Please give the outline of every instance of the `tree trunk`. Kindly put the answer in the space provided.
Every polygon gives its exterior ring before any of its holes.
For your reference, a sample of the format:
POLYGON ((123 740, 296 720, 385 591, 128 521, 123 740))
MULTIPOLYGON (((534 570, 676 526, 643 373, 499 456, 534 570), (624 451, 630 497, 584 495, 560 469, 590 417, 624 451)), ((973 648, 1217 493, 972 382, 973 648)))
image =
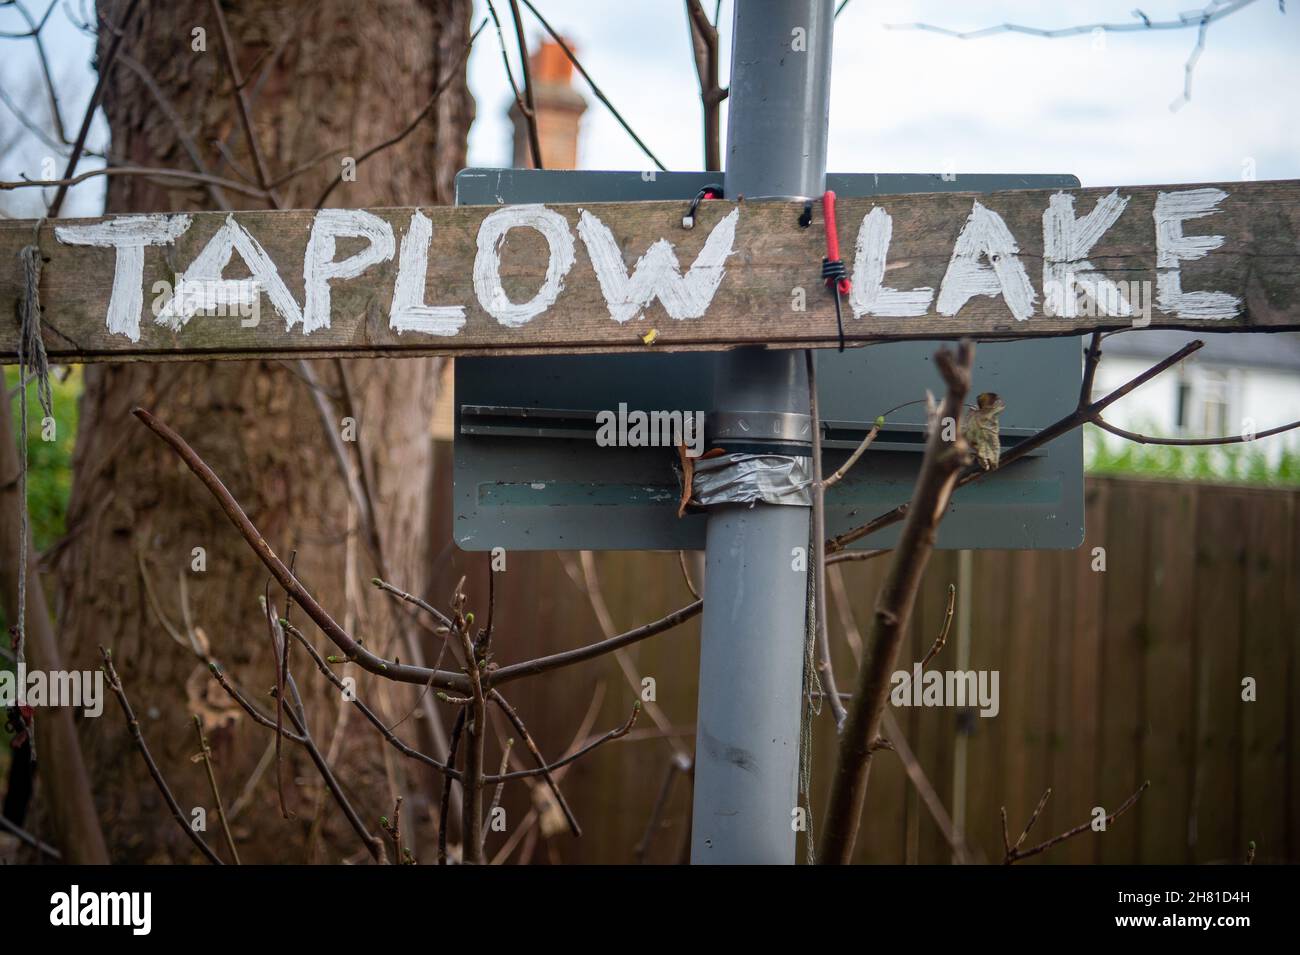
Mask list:
MULTIPOLYGON (((255 775, 274 736, 232 708, 190 650, 169 634, 161 615, 184 641, 187 621, 250 696, 272 712, 275 665, 261 608, 267 575, 197 481, 156 438, 129 416, 136 404, 148 408, 183 434, 214 467, 279 554, 296 557, 297 573, 318 598, 372 647, 406 658, 394 610, 366 582, 375 572, 312 391, 290 361, 101 365, 86 368, 68 537, 58 551, 62 637, 68 666, 95 667, 98 643, 109 646, 151 748, 183 808, 206 807, 209 836, 219 829, 203 770, 189 761, 196 748, 190 713, 205 718, 225 806, 240 809, 233 824, 243 862, 337 861, 361 850, 300 748, 286 741, 282 774, 291 821, 280 818, 274 762, 255 775), (199 547, 207 569, 195 569, 199 547)), ((428 116, 402 141, 356 167, 356 179, 339 184, 326 204, 351 207, 449 202, 474 108, 459 61, 469 34, 471 0, 319 0, 313 3, 244 0, 222 5, 270 180, 330 154, 276 190, 284 208, 311 207, 348 158, 406 128, 451 70, 458 74, 428 116)), ((245 140, 217 19, 208 0, 142 4, 107 85, 105 104, 116 162, 184 169, 257 182, 257 162, 245 140)), ((431 359, 313 363, 315 378, 331 394, 340 391, 339 367, 344 364, 354 408, 332 401, 334 429, 352 414, 371 485, 389 573, 409 590, 426 577, 430 507, 431 416, 441 368, 431 359)), ((163 807, 114 706, 81 730, 111 856, 118 862, 192 860, 198 856, 163 807)), ((409 774, 348 711, 299 650, 293 663, 315 736, 364 820, 375 831, 409 774)), ((221 199, 205 187, 174 189, 135 176, 111 179, 107 208, 113 212, 212 209, 221 199)), ((357 676, 363 698, 394 723, 415 705, 414 691, 383 691, 350 666, 339 674, 357 676)), ((266 207, 267 203, 227 191, 223 198, 235 207, 266 207)), ((403 822, 418 824, 420 797, 409 793, 403 822)), ((100 16, 112 23, 125 5, 100 0, 100 16)), ((226 277, 247 274, 235 257, 226 277)), ((261 320, 279 320, 264 300, 261 320)), ((283 595, 272 590, 271 599, 283 612, 283 595)), ((401 732, 414 738, 415 718, 401 732)))

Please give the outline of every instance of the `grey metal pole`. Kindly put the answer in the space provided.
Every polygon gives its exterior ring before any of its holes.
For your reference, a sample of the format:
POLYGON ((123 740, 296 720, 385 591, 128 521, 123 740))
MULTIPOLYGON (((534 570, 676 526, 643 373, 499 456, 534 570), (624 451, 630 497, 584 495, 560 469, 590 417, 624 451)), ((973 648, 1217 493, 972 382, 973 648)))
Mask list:
MULTIPOLYGON (((797 835, 792 824, 796 803, 807 577, 797 553, 808 549, 809 509, 798 505, 715 505, 708 517, 706 555, 707 597, 703 616, 691 862, 793 864, 797 835)), ((734 21, 725 181, 727 198, 751 200, 820 196, 824 187, 834 0, 737 0, 734 21)), ((807 383, 802 354, 745 348, 718 357, 713 418, 743 416, 767 422, 794 421, 808 413, 807 383)), ((817 281, 820 263, 810 261, 810 290, 817 281)), ((808 454, 807 446, 787 453, 808 454)))

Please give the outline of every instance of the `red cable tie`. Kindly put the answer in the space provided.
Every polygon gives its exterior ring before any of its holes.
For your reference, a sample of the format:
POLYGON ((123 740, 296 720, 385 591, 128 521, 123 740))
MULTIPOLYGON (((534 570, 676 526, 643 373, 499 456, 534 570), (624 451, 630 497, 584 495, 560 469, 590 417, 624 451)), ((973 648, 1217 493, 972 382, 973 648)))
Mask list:
MULTIPOLYGON (((826 190, 823 197, 827 251, 826 260, 830 263, 840 262, 840 253, 837 226, 835 214, 835 194, 833 190, 826 190)), ((845 275, 838 279, 837 286, 840 294, 848 294, 851 290, 851 280, 845 275)), ((832 279, 827 279, 828 287, 831 283, 832 279)))

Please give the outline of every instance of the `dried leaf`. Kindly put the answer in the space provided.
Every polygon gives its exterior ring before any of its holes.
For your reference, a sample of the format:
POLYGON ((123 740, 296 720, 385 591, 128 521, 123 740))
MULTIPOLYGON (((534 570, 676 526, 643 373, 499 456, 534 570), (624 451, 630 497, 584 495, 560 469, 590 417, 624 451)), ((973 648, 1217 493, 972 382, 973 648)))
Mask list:
POLYGON ((194 669, 186 681, 186 705, 189 713, 200 717, 205 735, 213 731, 222 729, 239 720, 241 716, 240 708, 211 677, 207 665, 200 665, 194 669))

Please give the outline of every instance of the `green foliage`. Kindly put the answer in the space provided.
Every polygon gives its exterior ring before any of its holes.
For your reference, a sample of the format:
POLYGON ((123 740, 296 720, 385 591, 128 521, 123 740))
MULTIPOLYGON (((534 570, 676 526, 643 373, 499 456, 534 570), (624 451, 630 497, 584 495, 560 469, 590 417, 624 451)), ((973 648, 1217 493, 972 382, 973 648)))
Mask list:
MULTIPOLYGON (((35 383, 28 384, 28 503, 34 545, 39 552, 60 538, 63 534, 72 478, 72 458, 78 420, 78 399, 82 387, 81 370, 74 367, 63 381, 58 374, 51 374, 54 420, 54 441, 44 440, 43 413, 37 400, 35 383)), ((5 369, 5 387, 11 391, 13 433, 18 434, 20 414, 16 390, 19 381, 17 368, 8 365, 5 369)))
MULTIPOLYGON (((1089 424, 1085 429, 1085 459, 1088 472, 1093 474, 1134 475, 1172 479, 1227 482, 1286 487, 1300 486, 1300 452, 1289 444, 1274 461, 1259 445, 1237 444, 1218 446, 1171 446, 1138 444, 1105 434, 1089 424)), ((1286 440, 1280 437, 1268 440, 1286 440)))

